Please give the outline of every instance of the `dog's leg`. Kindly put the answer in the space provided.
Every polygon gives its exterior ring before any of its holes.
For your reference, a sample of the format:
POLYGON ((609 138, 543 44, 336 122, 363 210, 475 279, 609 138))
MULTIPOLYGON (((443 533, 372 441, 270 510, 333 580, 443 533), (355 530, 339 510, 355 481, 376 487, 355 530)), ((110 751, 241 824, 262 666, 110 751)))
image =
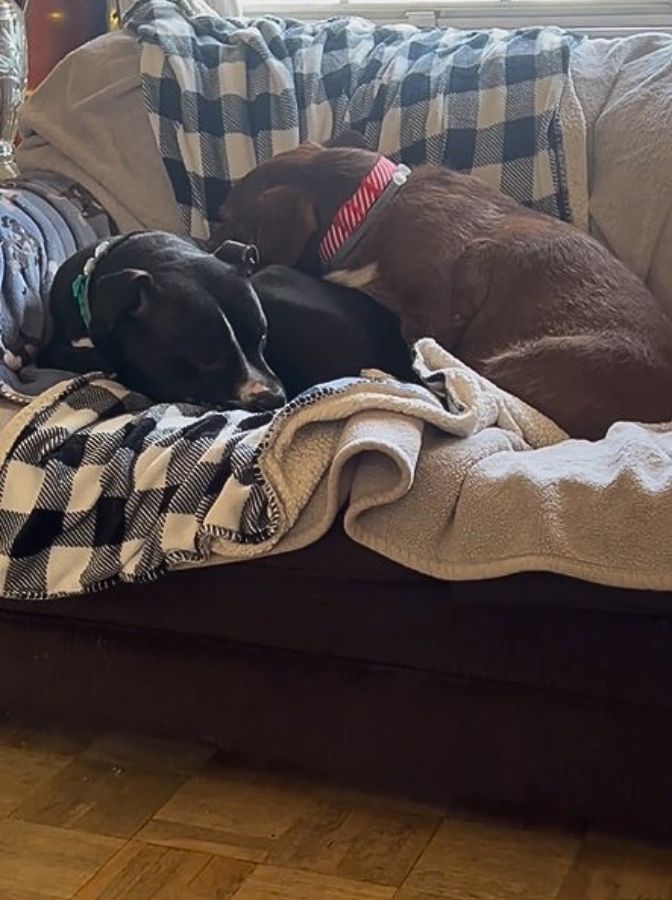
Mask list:
POLYGON ((380 267, 380 284, 368 293, 399 316, 403 338, 411 347, 419 338, 432 337, 450 352, 455 351, 472 321, 486 304, 491 287, 494 253, 492 242, 485 240, 473 240, 450 264, 443 261, 439 252, 411 265, 401 246, 398 254, 388 256, 385 267, 380 267))
POLYGON ((100 352, 92 347, 74 347, 56 343, 52 343, 41 350, 37 359, 37 364, 43 368, 49 368, 82 374, 86 374, 90 372, 109 372, 109 367, 100 352))
POLYGON ((474 365, 481 374, 503 389, 525 401, 560 425, 570 436, 594 440, 602 437, 613 423, 620 420, 631 421, 658 422, 672 420, 672 373, 654 365, 647 359, 635 352, 615 335, 592 336, 576 335, 560 337, 547 337, 521 344, 474 365))

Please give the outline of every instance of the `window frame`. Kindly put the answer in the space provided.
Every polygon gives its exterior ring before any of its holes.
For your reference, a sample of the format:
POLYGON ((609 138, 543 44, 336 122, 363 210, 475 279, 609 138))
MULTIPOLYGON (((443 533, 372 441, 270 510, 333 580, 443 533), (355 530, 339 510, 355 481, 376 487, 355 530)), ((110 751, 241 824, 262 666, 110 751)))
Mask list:
POLYGON ((618 35, 651 30, 672 33, 672 0, 561 0, 467 0, 366 0, 243 0, 244 15, 271 14, 303 20, 312 20, 345 15, 356 15, 382 23, 405 22, 422 26, 436 24, 461 28, 495 27, 512 28, 528 25, 555 25, 601 36, 618 35))

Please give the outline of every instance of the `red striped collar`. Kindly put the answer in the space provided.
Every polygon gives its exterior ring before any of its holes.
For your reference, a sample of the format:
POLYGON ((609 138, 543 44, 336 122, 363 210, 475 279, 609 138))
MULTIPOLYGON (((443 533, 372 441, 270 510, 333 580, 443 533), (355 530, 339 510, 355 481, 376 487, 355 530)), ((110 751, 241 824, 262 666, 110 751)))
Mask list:
POLYGON ((326 267, 330 267, 335 257, 352 237, 364 222, 370 210, 386 190, 393 182, 399 186, 405 182, 409 172, 408 168, 396 164, 382 155, 360 184, 356 191, 337 211, 319 247, 319 253, 322 264, 326 267))

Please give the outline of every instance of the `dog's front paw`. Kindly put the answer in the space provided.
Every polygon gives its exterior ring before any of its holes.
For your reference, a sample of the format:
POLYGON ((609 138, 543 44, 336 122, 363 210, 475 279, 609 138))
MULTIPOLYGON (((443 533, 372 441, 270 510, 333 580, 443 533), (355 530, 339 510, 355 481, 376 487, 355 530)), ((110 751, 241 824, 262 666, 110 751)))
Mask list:
POLYGON ((14 372, 18 372, 24 365, 22 357, 13 353, 9 350, 5 350, 3 356, 3 364, 9 369, 14 372))
POLYGON ((49 344, 40 351, 37 362, 40 367, 54 369, 81 374, 87 374, 91 372, 109 372, 110 368, 101 354, 86 339, 87 343, 76 341, 68 346, 56 343, 49 344))

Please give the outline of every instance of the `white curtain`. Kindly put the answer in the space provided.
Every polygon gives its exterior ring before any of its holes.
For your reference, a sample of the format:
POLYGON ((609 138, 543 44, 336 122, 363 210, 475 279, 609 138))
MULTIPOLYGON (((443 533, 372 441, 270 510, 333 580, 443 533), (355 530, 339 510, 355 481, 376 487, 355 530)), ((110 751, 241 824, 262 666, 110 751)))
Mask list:
POLYGON ((243 9, 241 0, 206 0, 220 15, 227 17, 237 17, 242 15, 243 9))

